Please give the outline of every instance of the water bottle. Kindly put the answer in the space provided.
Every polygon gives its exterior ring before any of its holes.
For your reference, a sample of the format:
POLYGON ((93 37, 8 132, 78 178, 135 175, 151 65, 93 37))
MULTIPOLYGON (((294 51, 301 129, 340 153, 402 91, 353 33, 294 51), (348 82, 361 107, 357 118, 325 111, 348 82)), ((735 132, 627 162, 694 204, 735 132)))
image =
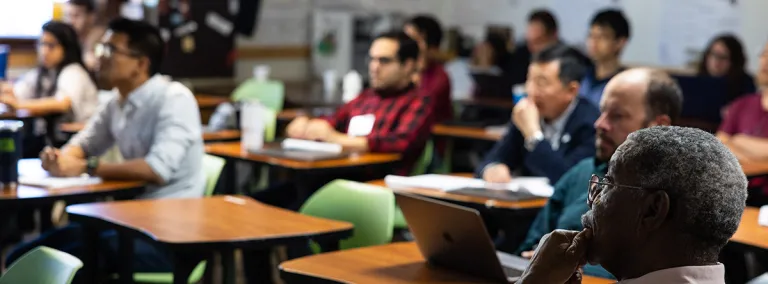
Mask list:
POLYGON ((526 97, 527 97, 524 84, 518 84, 513 86, 512 90, 514 103, 516 104, 521 100, 526 97))
POLYGON ((18 162, 21 158, 22 154, 22 136, 23 122, 12 120, 4 120, 0 122, 0 189, 4 190, 17 188, 18 183, 18 162))
POLYGON ((354 99, 359 95, 363 88, 363 84, 361 75, 355 70, 352 70, 344 76, 342 84, 342 88, 343 92, 342 97, 343 102, 346 103, 354 99))
POLYGON ((7 70, 8 60, 10 49, 9 45, 4 45, 0 44, 0 81, 7 79, 7 70))

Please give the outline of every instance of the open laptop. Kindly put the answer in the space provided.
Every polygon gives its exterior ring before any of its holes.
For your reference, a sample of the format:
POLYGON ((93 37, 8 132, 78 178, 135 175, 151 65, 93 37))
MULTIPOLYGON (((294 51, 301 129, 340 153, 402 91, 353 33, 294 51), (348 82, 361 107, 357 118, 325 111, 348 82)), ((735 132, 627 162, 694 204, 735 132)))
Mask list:
POLYGON ((428 263, 482 278, 498 282, 513 282, 517 280, 529 263, 527 259, 497 251, 494 246, 478 211, 468 208, 424 197, 395 192, 396 202, 400 207, 419 248, 428 263))
POLYGON ((674 77, 681 89, 683 96, 683 103, 681 117, 696 119, 716 124, 721 123, 721 108, 726 105, 727 91, 727 83, 723 78, 719 78, 703 76, 681 76, 679 75, 674 77))

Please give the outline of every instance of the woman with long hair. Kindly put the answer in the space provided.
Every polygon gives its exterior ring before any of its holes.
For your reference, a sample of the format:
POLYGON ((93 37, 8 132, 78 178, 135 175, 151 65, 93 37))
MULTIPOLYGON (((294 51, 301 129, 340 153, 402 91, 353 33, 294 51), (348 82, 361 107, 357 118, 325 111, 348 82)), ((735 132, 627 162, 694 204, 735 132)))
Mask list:
POLYGON ((730 102, 743 95, 755 93, 756 89, 754 83, 754 78, 745 70, 746 58, 743 46, 739 39, 730 34, 724 34, 716 37, 711 41, 707 47, 699 64, 697 76, 708 76, 725 78, 727 82, 727 87, 726 102, 730 102))
MULTIPOLYGON (((52 21, 43 25, 42 32, 38 42, 37 52, 39 64, 37 68, 25 74, 14 84, 5 84, 0 95, 0 102, 13 109, 23 109, 35 113, 46 114, 46 117, 55 117, 55 119, 39 119, 35 122, 33 131, 38 145, 43 138, 54 139, 53 143, 63 142, 64 139, 55 133, 51 133, 56 125, 49 125, 65 122, 86 122, 98 107, 98 91, 94 81, 87 71, 83 63, 82 52, 77 35, 72 27, 64 23, 56 21, 52 21)), ((25 148, 30 151, 38 150, 40 145, 30 147, 25 148)), ((24 151, 31 154, 37 153, 24 151)))

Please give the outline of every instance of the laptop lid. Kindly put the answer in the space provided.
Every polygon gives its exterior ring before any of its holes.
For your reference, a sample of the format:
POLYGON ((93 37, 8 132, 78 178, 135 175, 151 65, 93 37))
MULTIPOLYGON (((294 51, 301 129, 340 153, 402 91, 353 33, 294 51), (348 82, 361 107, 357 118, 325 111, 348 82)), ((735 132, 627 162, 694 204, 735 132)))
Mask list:
POLYGON ((679 76, 673 76, 679 85, 683 95, 683 101, 681 117, 698 119, 717 124, 721 123, 721 108, 726 105, 728 93, 727 92, 727 83, 723 78, 719 78, 703 76, 679 76))
POLYGON ((432 199, 403 193, 397 191, 395 195, 397 204, 399 205, 422 254, 429 263, 482 278, 502 282, 508 281, 490 237, 487 232, 479 212, 476 210, 432 199))

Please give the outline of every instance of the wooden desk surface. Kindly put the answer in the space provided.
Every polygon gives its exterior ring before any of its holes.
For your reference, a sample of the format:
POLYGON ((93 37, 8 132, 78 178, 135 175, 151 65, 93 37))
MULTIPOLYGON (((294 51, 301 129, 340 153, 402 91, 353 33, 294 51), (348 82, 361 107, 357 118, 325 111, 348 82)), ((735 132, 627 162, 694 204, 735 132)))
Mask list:
POLYGON ((245 243, 264 243, 282 241, 290 239, 318 237, 337 235, 349 236, 354 226, 349 223, 318 218, 263 204, 245 196, 215 196, 203 198, 138 200, 83 204, 67 206, 67 210, 74 219, 100 222, 138 232, 159 242, 171 245, 205 245, 245 243))
POLYGON ((55 112, 49 112, 33 111, 26 109, 19 109, 14 111, 9 111, 0 113, 0 119, 22 119, 42 117, 50 115, 56 115, 61 113, 55 112))
POLYGON ((740 160, 741 165, 745 174, 748 176, 753 176, 768 175, 768 162, 756 162, 750 161, 740 160))
POLYGON ((316 161, 300 161, 258 154, 249 153, 242 148, 240 142, 228 142, 224 143, 211 143, 206 145, 206 153, 213 155, 222 157, 262 163, 294 169, 310 169, 339 168, 391 163, 398 161, 400 158, 400 154, 384 153, 366 153, 354 154, 345 158, 316 161))
POLYGON ((230 98, 227 96, 221 96, 202 94, 194 94, 197 101, 198 107, 201 109, 215 108, 222 103, 229 102, 230 98))
POLYGON ((737 230, 731 239, 731 241, 740 243, 764 249, 768 249, 768 227, 763 227, 758 224, 758 220, 759 208, 751 207, 746 207, 737 230))
MULTIPOLYGON (((488 281, 448 270, 428 265, 419 251, 415 243, 407 242, 333 252, 315 255, 280 263, 281 274, 291 283, 308 282, 312 279, 319 279, 342 283, 488 283, 488 281)), ((582 283, 589 284, 615 283, 615 281, 600 278, 585 276, 582 283)))
POLYGON ((336 108, 334 107, 311 107, 307 108, 297 108, 285 109, 277 114, 277 119, 284 121, 289 121, 294 119, 300 116, 305 116, 316 117, 330 115, 334 113, 336 108))
MULTIPOLYGON (((226 141, 239 140, 241 135, 240 131, 236 130, 224 130, 213 132, 203 132, 203 139, 205 142, 214 141, 226 141)), ((65 133, 74 134, 80 131, 85 127, 85 123, 62 123, 60 126, 60 130, 65 133)))
MULTIPOLYGON (((509 209, 517 210, 524 209, 534 209, 543 207, 546 203, 548 199, 546 198, 522 201, 506 201, 494 200, 490 198, 478 196, 460 195, 433 189, 421 188, 410 188, 406 189, 396 189, 399 191, 445 200, 483 205, 489 207, 509 209)), ((370 184, 386 187, 386 184, 384 180, 376 180, 368 182, 370 184)), ((466 177, 472 177, 472 173, 460 173, 452 175, 466 177)))
POLYGON ((438 124, 433 127, 432 132, 435 136, 440 136, 462 138, 467 138, 491 141, 496 141, 500 140, 503 136, 503 134, 497 132, 489 131, 483 128, 474 127, 458 126, 445 125, 441 124, 438 124))
MULTIPOLYGON (((47 203, 58 200, 64 200, 80 198, 115 195, 125 194, 130 195, 138 194, 142 190, 146 183, 138 181, 105 181, 99 184, 64 188, 50 189, 39 187, 23 185, 19 185, 15 190, 8 189, 4 190, 0 190, 0 204, 10 204, 13 206, 19 206, 34 203, 47 203)), ((38 172, 45 172, 41 169, 26 169, 22 167, 19 169, 22 175, 31 170, 38 172)))

